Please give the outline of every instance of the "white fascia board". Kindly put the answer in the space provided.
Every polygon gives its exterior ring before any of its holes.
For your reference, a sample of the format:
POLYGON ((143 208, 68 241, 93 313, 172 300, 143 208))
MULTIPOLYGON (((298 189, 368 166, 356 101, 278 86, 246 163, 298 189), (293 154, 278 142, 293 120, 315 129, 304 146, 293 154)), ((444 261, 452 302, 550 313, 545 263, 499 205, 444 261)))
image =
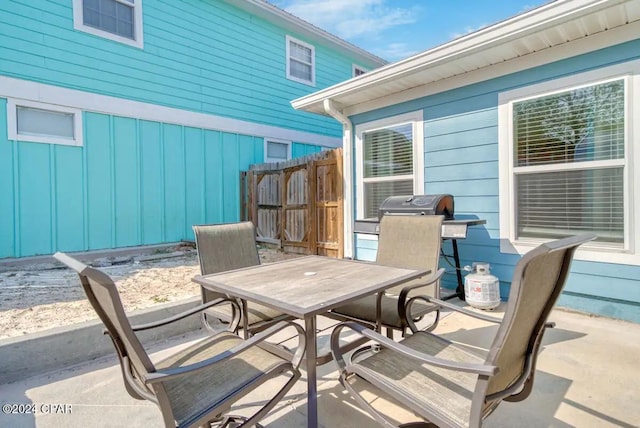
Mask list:
POLYGON ((223 0, 241 9, 281 26, 287 30, 309 37, 314 40, 324 41, 335 45, 338 49, 351 56, 362 61, 370 62, 378 66, 383 66, 389 62, 338 37, 321 29, 298 17, 263 0, 223 0))
POLYGON ((326 89, 292 101, 292 106, 296 109, 311 109, 324 100, 355 92, 359 92, 388 81, 400 78, 435 66, 453 62, 471 54, 481 52, 490 48, 517 40, 525 35, 536 33, 544 29, 560 25, 565 22, 623 2, 625 0, 559 0, 514 17, 400 61, 372 71, 357 78, 330 87, 326 89))
POLYGON ((604 32, 556 46, 521 57, 517 58, 442 80, 432 82, 368 101, 344 107, 343 114, 350 116, 433 95, 484 81, 519 72, 566 58, 576 56, 637 39, 640 32, 640 20, 636 22, 604 32))
POLYGON ((61 87, 8 77, 0 75, 0 97, 27 100, 100 113, 180 125, 247 135, 293 141, 302 143, 315 144, 333 148, 342 146, 341 138, 273 126, 220 116, 152 104, 61 87))

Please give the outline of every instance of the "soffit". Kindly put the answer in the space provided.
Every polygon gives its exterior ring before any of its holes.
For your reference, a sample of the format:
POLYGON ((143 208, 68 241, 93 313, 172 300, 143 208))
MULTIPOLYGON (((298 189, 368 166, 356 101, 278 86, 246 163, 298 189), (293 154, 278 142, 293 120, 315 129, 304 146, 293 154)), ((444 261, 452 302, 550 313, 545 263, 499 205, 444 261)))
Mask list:
MULTIPOLYGON (((582 39, 586 39, 640 21, 640 0, 559 0, 403 60, 372 71, 358 77, 292 101, 293 108, 326 115, 323 105, 324 99, 331 99, 336 106, 350 114, 354 113, 353 106, 372 104, 372 100, 381 99, 399 93, 408 93, 414 88, 420 88, 483 70, 487 70, 486 78, 492 77, 490 70, 498 65, 526 57, 582 39)), ((566 53, 567 57, 574 55, 570 49, 566 53)), ((422 96, 422 91, 416 91, 416 97, 422 96)), ((356 112, 366 111, 365 107, 356 112)))

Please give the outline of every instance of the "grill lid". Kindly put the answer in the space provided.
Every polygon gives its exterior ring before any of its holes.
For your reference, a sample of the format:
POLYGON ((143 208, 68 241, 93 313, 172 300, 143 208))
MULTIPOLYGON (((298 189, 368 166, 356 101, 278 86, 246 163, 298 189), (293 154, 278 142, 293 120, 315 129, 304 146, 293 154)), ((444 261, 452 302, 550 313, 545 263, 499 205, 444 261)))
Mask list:
POLYGON ((383 201, 379 208, 378 213, 379 220, 384 215, 404 214, 409 215, 443 215, 447 221, 454 219, 454 201, 452 195, 444 194, 435 194, 433 195, 415 195, 393 196, 389 197, 383 201))

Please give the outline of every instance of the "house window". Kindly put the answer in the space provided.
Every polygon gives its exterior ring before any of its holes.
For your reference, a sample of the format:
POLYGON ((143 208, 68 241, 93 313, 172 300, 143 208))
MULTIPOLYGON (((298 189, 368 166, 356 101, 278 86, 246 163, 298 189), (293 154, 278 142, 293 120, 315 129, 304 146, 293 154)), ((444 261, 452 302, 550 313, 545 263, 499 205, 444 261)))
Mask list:
POLYGON ((357 219, 377 217, 379 206, 388 196, 421 194, 424 187, 423 168, 423 148, 422 113, 418 112, 368 123, 356 126, 357 186, 358 196, 357 219))
POLYGON ((291 141, 286 141, 269 139, 265 139, 265 162, 280 162, 285 161, 291 159, 291 141))
POLYGON ((352 75, 353 77, 357 77, 366 73, 368 71, 365 69, 357 65, 353 64, 352 69, 352 75))
MULTIPOLYGON (((501 137, 501 164, 506 164, 507 170, 501 169, 501 211, 507 221, 501 223, 501 234, 509 237, 509 245, 501 245, 502 250, 522 250, 546 240, 555 239, 590 231, 597 235, 597 239, 583 248, 589 251, 611 254, 592 260, 619 262, 615 254, 632 254, 638 241, 628 224, 634 215, 633 204, 632 157, 630 107, 637 102, 637 94, 632 93, 631 76, 622 74, 606 76, 607 69, 561 80, 568 86, 558 87, 560 82, 542 84, 530 89, 535 95, 513 98, 508 101, 501 96, 501 107, 506 114, 501 113, 501 137), (580 79, 589 82, 580 85, 580 79)), ((512 91, 513 95, 523 94, 526 88, 512 91)))
POLYGON ((32 101, 8 99, 7 106, 8 139, 11 140, 81 146, 82 144, 82 119, 80 110, 32 101))
POLYGON ((96 35, 141 48, 143 47, 142 34, 142 0, 74 0, 74 28, 96 35))
POLYGON ((288 79, 313 86, 315 86, 315 50, 313 46, 303 42, 287 36, 286 39, 287 60, 286 71, 288 79))

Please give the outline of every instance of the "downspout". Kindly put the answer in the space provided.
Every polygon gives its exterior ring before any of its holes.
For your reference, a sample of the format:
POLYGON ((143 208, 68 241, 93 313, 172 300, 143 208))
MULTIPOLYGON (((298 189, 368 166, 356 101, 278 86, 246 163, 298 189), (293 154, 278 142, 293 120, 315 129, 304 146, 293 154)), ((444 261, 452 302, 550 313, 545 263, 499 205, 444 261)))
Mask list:
POLYGON ((344 257, 353 258, 354 237, 352 231, 354 213, 353 206, 353 172, 352 145, 353 125, 349 118, 336 108, 334 102, 330 99, 325 99, 323 103, 324 111, 343 125, 343 164, 342 168, 343 176, 343 227, 344 257))

